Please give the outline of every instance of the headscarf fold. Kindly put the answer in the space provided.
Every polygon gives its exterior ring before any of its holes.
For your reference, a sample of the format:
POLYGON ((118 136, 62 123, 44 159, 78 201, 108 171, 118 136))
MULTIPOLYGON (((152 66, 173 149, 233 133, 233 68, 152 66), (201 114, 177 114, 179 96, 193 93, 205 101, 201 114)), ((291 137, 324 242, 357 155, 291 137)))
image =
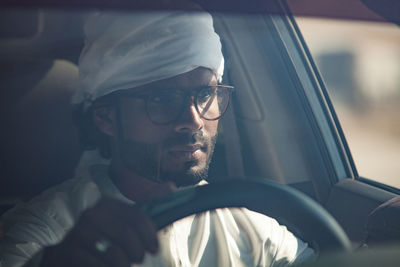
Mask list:
POLYGON ((205 12, 187 13, 175 11, 171 12, 139 13, 97 13, 92 15, 85 24, 84 30, 86 39, 84 48, 81 54, 79 62, 79 78, 80 86, 72 100, 74 104, 83 103, 88 107, 95 99, 118 90, 130 89, 156 81, 176 76, 191 71, 198 67, 210 68, 221 82, 223 71, 224 63, 219 36, 215 33, 211 15, 205 12))

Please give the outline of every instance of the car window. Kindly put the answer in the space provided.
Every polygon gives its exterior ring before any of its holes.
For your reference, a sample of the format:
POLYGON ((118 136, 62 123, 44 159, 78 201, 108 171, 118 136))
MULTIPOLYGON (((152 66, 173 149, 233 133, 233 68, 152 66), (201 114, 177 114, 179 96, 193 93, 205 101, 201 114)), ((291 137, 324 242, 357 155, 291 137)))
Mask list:
MULTIPOLYGON (((313 121, 305 107, 306 98, 301 94, 306 78, 299 82, 294 74, 296 70, 302 70, 301 76, 307 76, 297 54, 296 69, 290 59, 297 51, 288 27, 286 17, 274 17, 262 14, 251 16, 214 16, 216 29, 222 39, 225 53, 227 71, 223 81, 236 87, 236 93, 233 97, 236 117, 241 139, 232 136, 232 132, 239 131, 231 126, 224 125, 222 137, 233 141, 224 147, 226 156, 243 153, 244 168, 247 174, 288 184, 306 184, 308 188, 313 189, 312 179, 319 177, 323 180, 330 175, 320 154, 319 139, 315 138, 316 133, 311 125, 313 121), (284 44, 290 45, 291 55, 284 49, 284 44), (225 147, 237 147, 236 151, 228 151, 225 147)), ((47 166, 40 166, 39 163, 54 166, 54 170, 59 172, 63 169, 57 163, 68 163, 68 151, 76 147, 76 132, 67 132, 65 128, 72 128, 70 117, 70 99, 79 88, 79 75, 84 75, 83 56, 77 60, 84 43, 95 46, 82 36, 82 28, 93 26, 89 23, 84 24, 87 14, 73 11, 63 12, 48 9, 36 11, 30 20, 21 18, 22 22, 35 24, 34 30, 21 33, 22 37, 16 37, 4 32, 3 38, 4 50, 1 59, 8 64, 9 68, 1 85, 5 89, 2 107, 12 115, 6 115, 7 128, 4 157, 7 161, 7 175, 5 181, 8 191, 15 195, 9 188, 10 184, 19 190, 30 191, 41 189, 54 183, 54 177, 64 180, 73 177, 74 167, 67 168, 69 172, 63 172, 63 177, 49 172, 47 166), (58 132, 50 131, 38 123, 55 128, 58 132), (63 143, 68 147, 58 147, 63 143), (16 45, 10 44, 11 39, 16 45)), ((83 158, 80 163, 87 166, 78 166, 76 173, 86 167, 85 174, 104 164, 104 159, 83 158)), ((142 116, 155 121, 164 115, 169 120, 169 114, 161 114, 156 107, 143 103, 146 113, 142 116)), ((131 13, 139 18, 153 14, 131 13)), ((274 206, 279 206, 278 201, 266 201, 274 206)), ((111 55, 99 53, 95 59, 111 55)), ((238 175, 228 166, 231 176, 238 175)), ((107 189, 113 188, 111 184, 104 184, 107 189)), ((95 62, 88 67, 95 67, 99 65, 95 62)), ((113 60, 122 59, 117 54, 113 60)), ((82 99, 92 104, 90 98, 82 99)), ((147 133, 154 134, 154 130, 150 129, 147 133)), ((87 151, 83 155, 91 156, 87 151)), ((81 103, 81 108, 87 103, 81 103)), ((323 112, 318 115, 323 118, 323 112)), ((91 194, 85 194, 89 199, 91 194)), ((231 197, 229 193, 224 196, 231 197)), ((96 35, 96 30, 91 34, 96 35)), ((160 125, 162 120, 157 120, 160 125)), ((118 196, 123 196, 117 191, 118 196)))
POLYGON ((395 24, 376 22, 308 18, 298 17, 297 22, 324 81, 342 127, 359 175, 366 178, 395 187, 400 187, 400 166, 398 162, 400 154, 400 29, 395 24))
MULTIPOLYGON (((288 24, 288 18, 284 16, 223 14, 214 14, 215 28, 221 38, 226 61, 226 70, 222 82, 235 86, 232 103, 237 126, 228 122, 227 115, 221 122, 220 135, 210 172, 216 179, 224 175, 241 176, 238 170, 242 160, 245 175, 259 177, 308 188, 307 192, 312 196, 314 189, 313 183, 329 184, 329 179, 349 177, 345 172, 330 129, 312 82, 307 73, 307 66, 302 59, 301 52, 288 24), (327 153, 320 150, 324 143, 332 144, 327 153), (236 145, 224 146, 224 139, 236 145), (334 168, 327 167, 332 157, 334 168), (313 102, 311 109, 307 101, 313 102), (319 117, 317 123, 313 116, 319 117), (318 129, 323 129, 322 136, 318 129)), ((3 109, 12 108, 11 115, 7 115, 7 130, 4 156, 11 174, 4 180, 18 191, 22 188, 26 191, 40 191, 50 184, 54 184, 73 176, 73 169, 78 159, 79 149, 75 132, 67 134, 66 128, 73 128, 70 116, 69 101, 78 85, 78 58, 83 45, 82 25, 90 12, 84 12, 43 9, 24 13, 19 10, 14 10, 13 16, 18 16, 21 24, 36 24, 33 30, 12 35, 8 32, 2 33, 1 43, 3 47, 2 59, 6 64, 15 66, 3 74, 9 77, 3 80, 4 88, 10 88, 3 91, 3 109), (62 92, 63 102, 52 105, 52 93, 58 98, 57 94, 62 92), (37 126, 38 121, 54 129, 55 133, 37 126), (27 168, 16 168, 16 162, 30 162, 27 168), (74 149, 75 153, 66 160, 66 154, 59 152, 74 149), (52 145, 51 141, 62 137, 64 141, 52 145), (51 161, 52 172, 48 171, 47 161, 51 161), (42 177, 39 181, 25 177, 42 177), (21 187, 25 182, 33 186, 21 187), (55 113, 59 109, 63 117, 55 113), (28 128, 26 121, 32 122, 28 128), (67 77, 65 81, 58 76, 67 77)))
MULTIPOLYGON (((284 189, 292 187, 299 189, 328 209, 343 226, 354 242, 363 243, 364 225, 371 210, 395 194, 356 180, 365 177, 399 188, 396 177, 399 170, 396 159, 400 158, 400 119, 397 119, 400 109, 400 38, 398 29, 383 23, 376 24, 356 22, 294 18, 289 14, 256 13, 252 14, 226 13, 213 10, 213 27, 220 37, 225 60, 225 71, 221 83, 234 86, 230 107, 220 123, 219 134, 210 167, 208 182, 231 179, 217 194, 235 201, 239 194, 227 189, 237 177, 244 180, 275 181, 284 189), (358 174, 332 107, 330 96, 336 110, 358 170, 358 174), (319 69, 310 58, 306 46, 310 48, 319 69), (328 88, 328 95, 321 80, 319 70, 328 88), (296 20, 305 38, 305 43, 296 25, 296 20)), ((81 48, 94 45, 83 30, 95 25, 87 22, 94 10, 44 8, 27 10, 17 9, 3 10, 0 14, 2 26, 0 30, 0 77, 3 135, 1 155, 0 213, 47 188, 84 173, 104 174, 108 177, 107 159, 83 151, 82 140, 88 137, 74 127, 73 114, 76 108, 71 102, 82 81, 82 69, 101 74, 98 80, 109 80, 106 74, 95 69, 99 66, 111 66, 114 60, 122 60, 121 71, 146 70, 147 62, 135 68, 123 64, 126 57, 118 53, 98 53, 86 69, 82 67, 81 48), (112 57, 110 62, 96 64, 96 59, 112 57), (15 24, 19 27, 6 27, 15 24)), ((305 230, 325 242, 326 238, 300 209, 285 206, 292 198, 281 193, 261 192, 275 199, 261 201, 305 223, 307 229, 303 230, 297 225, 278 215, 271 215, 290 230, 313 246, 314 242, 305 235, 305 230)), ((176 118, 156 105, 149 105, 142 94, 128 101, 143 101, 142 117, 153 121, 152 128, 146 128, 146 119, 126 131, 143 130, 143 138, 158 132, 154 126, 176 118)), ((122 187, 100 177, 101 190, 123 197, 122 187)), ((139 19, 159 15, 163 12, 146 11, 120 12, 113 10, 112 15, 133 15, 139 19)), ((92 38, 106 28, 105 20, 89 31, 92 38)), ((88 203, 94 201, 84 188, 81 197, 70 197, 88 203)), ((92 104, 87 94, 82 94, 81 111, 92 104)), ((253 196, 257 190, 241 186, 239 191, 253 196)), ((107 240, 101 239, 94 243, 96 249, 102 253, 108 249, 97 248, 107 240)), ((161 151, 156 158, 158 179, 161 167, 161 151)), ((323 210, 317 207, 315 214, 324 219, 323 210)), ((121 30, 130 28, 129 23, 117 24, 121 30)), ((123 84, 118 90, 140 87, 123 84)), ((310 201, 306 198, 295 202, 301 205, 310 201)), ((124 48, 129 47, 130 43, 118 42, 124 48)), ((184 107, 184 99, 180 97, 177 102, 184 107)), ((125 133, 119 124, 120 138, 125 133)), ((93 150, 93 143, 89 143, 86 149, 93 150)), ((106 33, 118 35, 118 29, 106 33)), ((132 121, 136 114, 132 104, 132 121)), ((145 39, 151 31, 143 31, 145 39)), ((104 102, 98 101, 100 112, 104 102)), ((105 44, 113 39, 103 38, 105 44)), ((196 112, 200 112, 195 100, 196 112)), ((129 115, 123 118, 131 122, 129 115)))

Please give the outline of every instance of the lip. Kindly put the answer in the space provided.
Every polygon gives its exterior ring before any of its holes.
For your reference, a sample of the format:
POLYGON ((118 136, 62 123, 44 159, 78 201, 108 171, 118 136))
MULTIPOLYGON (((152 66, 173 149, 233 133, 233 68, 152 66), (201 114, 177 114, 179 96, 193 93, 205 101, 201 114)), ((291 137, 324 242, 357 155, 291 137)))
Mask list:
POLYGON ((193 152, 202 148, 202 145, 198 144, 193 144, 195 145, 179 145, 173 146, 168 150, 171 152, 193 152))
POLYGON ((196 144, 194 145, 179 145, 171 147, 168 152, 174 158, 180 161, 191 161, 200 159, 201 156, 203 152, 202 150, 202 146, 200 144, 196 144))

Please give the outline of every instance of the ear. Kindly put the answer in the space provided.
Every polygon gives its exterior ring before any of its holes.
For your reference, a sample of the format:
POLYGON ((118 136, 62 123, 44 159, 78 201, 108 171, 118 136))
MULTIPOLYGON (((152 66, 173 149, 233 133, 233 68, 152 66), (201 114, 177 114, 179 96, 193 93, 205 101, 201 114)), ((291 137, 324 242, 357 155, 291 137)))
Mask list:
POLYGON ((115 109, 110 106, 99 106, 101 107, 97 107, 93 108, 93 121, 100 131, 107 135, 111 136, 115 136, 116 134, 116 130, 115 109))

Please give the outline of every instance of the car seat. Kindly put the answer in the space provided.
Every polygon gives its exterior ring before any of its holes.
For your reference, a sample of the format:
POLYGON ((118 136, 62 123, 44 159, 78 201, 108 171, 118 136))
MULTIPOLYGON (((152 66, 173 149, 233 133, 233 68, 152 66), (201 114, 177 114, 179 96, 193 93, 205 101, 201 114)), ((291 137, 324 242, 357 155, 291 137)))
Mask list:
POLYGON ((76 87, 78 72, 76 65, 65 60, 44 60, 32 62, 26 61, 13 62, 7 65, 9 69, 1 73, 1 119, 3 127, 1 142, 1 157, 0 213, 21 200, 27 199, 48 187, 73 176, 74 167, 79 159, 80 151, 77 132, 73 126, 71 112, 70 99, 76 87))

